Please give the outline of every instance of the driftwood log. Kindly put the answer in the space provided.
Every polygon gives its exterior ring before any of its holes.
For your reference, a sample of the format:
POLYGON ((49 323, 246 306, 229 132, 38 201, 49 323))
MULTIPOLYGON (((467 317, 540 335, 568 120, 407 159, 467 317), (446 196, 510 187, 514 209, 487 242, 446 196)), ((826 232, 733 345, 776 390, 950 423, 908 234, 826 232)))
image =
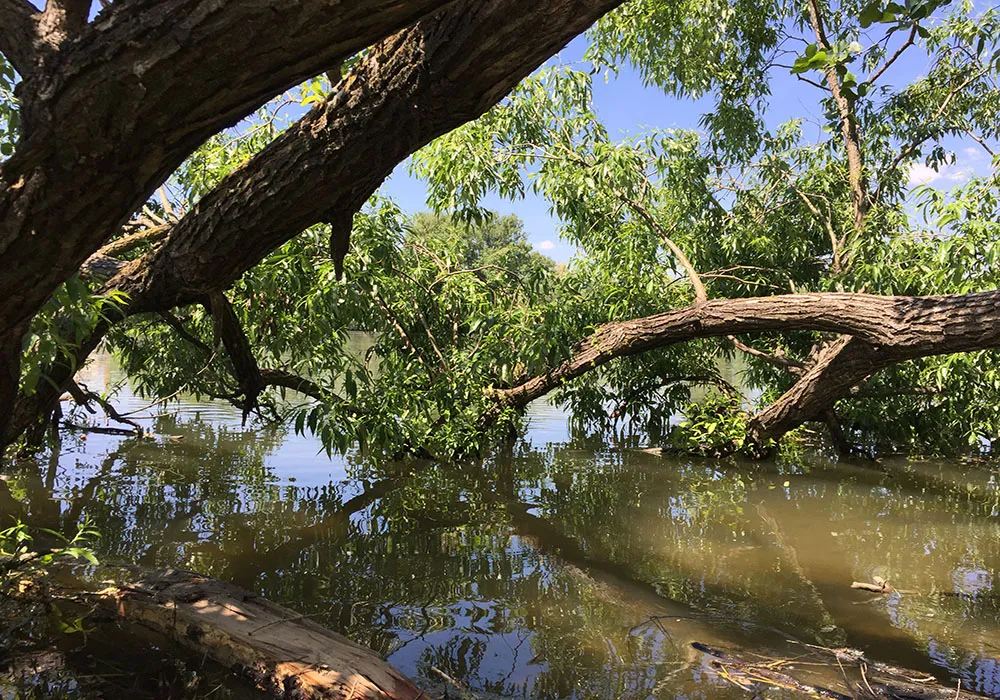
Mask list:
POLYGON ((369 698, 384 700, 413 700, 430 697, 374 652, 286 608, 255 595, 240 587, 191 572, 177 570, 157 571, 128 566, 70 567, 50 567, 46 575, 21 581, 21 595, 71 600, 104 610, 125 621, 143 625, 200 654, 204 654, 231 669, 275 697, 290 700, 351 700, 369 698))
POLYGON ((932 676, 868 659, 862 652, 852 649, 831 649, 808 645, 808 653, 791 659, 776 659, 734 650, 723 650, 696 642, 690 646, 710 657, 710 662, 722 678, 744 689, 752 690, 761 686, 772 686, 806 696, 824 698, 828 700, 984 700, 985 696, 957 687, 947 687, 932 676), (817 685, 801 678, 799 665, 809 667, 814 671, 817 663, 838 669, 843 681, 843 687, 830 688, 817 685))
POLYGON ((896 590, 888 581, 876 575, 873 579, 874 583, 860 582, 852 582, 851 587, 854 589, 864 590, 877 593, 881 593, 887 595, 893 594, 896 590))

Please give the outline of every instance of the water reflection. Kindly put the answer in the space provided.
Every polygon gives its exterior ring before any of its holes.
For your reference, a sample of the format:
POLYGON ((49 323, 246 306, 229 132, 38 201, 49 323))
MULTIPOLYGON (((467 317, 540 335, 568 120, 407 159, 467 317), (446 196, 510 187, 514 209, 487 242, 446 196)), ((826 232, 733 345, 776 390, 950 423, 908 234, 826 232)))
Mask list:
MULTIPOLYGON (((528 439, 485 461, 453 465, 410 463, 375 467, 356 454, 328 460, 315 441, 273 429, 243 430, 238 413, 223 406, 183 402, 176 413, 142 412, 153 441, 80 434, 67 437, 58 452, 35 462, 9 465, 0 489, 0 512, 69 532, 88 515, 104 534, 101 556, 154 566, 189 568, 258 590, 381 652, 410 675, 436 680, 436 668, 478 692, 546 698, 745 698, 745 693, 719 680, 689 646, 691 640, 792 656, 797 649, 787 641, 859 647, 878 659, 931 673, 988 694, 1000 695, 1000 607, 996 583, 1000 552, 997 483, 990 469, 951 462, 896 462, 877 467, 815 461, 784 467, 669 459, 568 435, 565 417, 547 406, 535 410, 528 439), (870 581, 874 575, 888 578, 902 594, 875 596, 849 588, 852 580, 870 581)), ((91 386, 117 379, 107 364, 92 370, 91 386)), ((125 395, 123 411, 143 408, 142 400, 125 395)))

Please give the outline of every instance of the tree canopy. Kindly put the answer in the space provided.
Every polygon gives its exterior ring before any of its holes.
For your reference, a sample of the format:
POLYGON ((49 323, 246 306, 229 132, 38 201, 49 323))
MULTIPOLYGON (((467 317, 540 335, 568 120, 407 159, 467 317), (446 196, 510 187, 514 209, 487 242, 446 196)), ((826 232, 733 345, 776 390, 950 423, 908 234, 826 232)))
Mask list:
MULTIPOLYGON (((1000 102, 996 10, 941 2, 665 2, 660 0, 544 2, 361 4, 342 17, 278 14, 281 22, 320 22, 343 41, 309 30, 265 80, 265 48, 229 47, 203 67, 207 82, 187 95, 174 83, 199 55, 158 59, 156 30, 194 2, 165 2, 148 18, 132 18, 139 3, 120 0, 72 29, 73 40, 20 41, 18 32, 0 30, 0 49, 19 74, 5 67, 0 82, 2 278, 13 294, 0 308, 18 392, 0 387, 5 442, 38 437, 64 388, 89 399, 71 380, 75 369, 101 342, 116 354, 138 389, 157 399, 187 391, 233 401, 245 411, 316 432, 331 451, 357 443, 387 455, 409 450, 437 455, 476 452, 517 426, 526 404, 550 393, 587 427, 639 432, 688 451, 765 455, 805 422, 820 421, 837 449, 951 451, 987 446, 1000 433, 997 302, 997 174, 972 175, 949 192, 908 183, 912 167, 941 169, 965 146, 994 157, 1000 102), (625 137, 611 134, 594 106, 592 80, 626 69, 678 99, 712 98, 698 130, 651 130, 625 137), (547 202, 577 254, 564 270, 532 251, 519 221, 486 210, 487 194, 516 201, 530 192, 547 202), (112 48, 141 28, 146 32, 129 65, 152 62, 137 91, 123 86, 117 100, 138 104, 128 124, 105 117, 109 89, 79 92, 126 69, 112 48), (411 154, 410 173, 427 185, 429 213, 404 212, 377 189, 391 170, 411 154), (814 129, 808 113, 777 125, 769 118, 773 91, 794 89, 824 117, 814 129), (573 36, 589 28, 585 65, 550 64, 525 77, 573 36), (90 116, 91 128, 64 134, 53 126, 71 109, 90 116), (740 356, 747 364, 740 387, 724 379, 719 360, 740 356), (200 103, 217 81, 208 69, 226 72, 234 87, 200 103), (691 406, 694 386, 710 388, 709 402, 691 406), (921 72, 899 70, 916 55, 927 64, 921 72), (356 330, 370 332, 371 347, 358 348, 356 330), (687 422, 666 438, 673 417, 681 412, 687 422), (87 193, 72 184, 90 168, 87 193), (78 152, 86 168, 62 161, 78 152), (40 262, 45 245, 60 253, 40 262), (309 110, 289 124, 297 105, 309 110)), ((224 27, 194 17, 185 25, 200 53, 224 27)), ((2 0, 3 17, 30 14, 17 0, 2 0)))

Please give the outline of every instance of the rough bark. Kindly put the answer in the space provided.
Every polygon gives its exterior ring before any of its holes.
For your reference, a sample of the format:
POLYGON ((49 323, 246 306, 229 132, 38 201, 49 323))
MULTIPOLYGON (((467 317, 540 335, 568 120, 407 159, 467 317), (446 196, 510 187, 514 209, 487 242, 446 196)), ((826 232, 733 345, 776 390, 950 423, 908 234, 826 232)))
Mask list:
MULTIPOLYGON (((522 407, 568 381, 615 359, 695 339, 744 333, 806 330, 853 335, 857 346, 842 361, 832 362, 850 341, 845 339, 832 345, 798 383, 807 388, 811 382, 839 377, 845 393, 879 367, 910 359, 1000 346, 1000 307, 1000 290, 973 294, 920 297, 896 297, 841 293, 784 295, 756 298, 716 300, 639 319, 605 324, 579 344, 573 356, 548 373, 533 378, 516 387, 493 392, 502 404, 522 407)), ((788 426, 794 419, 781 417, 774 425, 788 426)), ((806 420, 815 417, 818 412, 806 410, 806 420)), ((802 397, 810 397, 809 390, 802 388, 802 397)))
POLYGON ((402 673, 381 659, 376 653, 326 629, 305 617, 236 586, 187 571, 158 571, 122 566, 101 566, 96 575, 82 578, 62 574, 49 594, 92 603, 127 622, 151 628, 183 646, 207 656, 239 673, 273 697, 321 700, 367 698, 413 700, 428 696, 413 685, 402 673))
MULTIPOLYGON (((0 166, 0 276, 0 338, 7 335, 33 315, 58 285, 78 269, 187 155, 208 137, 244 117, 268 99, 447 4, 449 0, 358 0, 347 2, 263 0, 251 3, 204 0, 137 0, 115 3, 56 50, 31 56, 23 36, 38 21, 34 14, 24 21, 25 7, 12 0, 0 0, 4 20, 14 20, 0 29, 5 49, 12 52, 25 79, 21 86, 22 136, 14 156, 0 166)), ((41 42, 41 33, 34 32, 33 46, 41 42)))
POLYGON ((35 45, 37 38, 36 9, 25 0, 0 0, 0 51, 20 75, 25 75, 37 63, 38 57, 35 45))
MULTIPOLYGON (((133 312, 165 309, 226 287, 275 248, 311 225, 354 214, 401 161, 434 138, 480 116, 541 63, 622 0, 504 0, 488 3, 466 0, 384 41, 337 87, 335 93, 217 187, 175 226, 162 247, 127 267, 106 285, 128 293, 133 312)), ((344 250, 349 227, 337 227, 330 248, 344 250)))

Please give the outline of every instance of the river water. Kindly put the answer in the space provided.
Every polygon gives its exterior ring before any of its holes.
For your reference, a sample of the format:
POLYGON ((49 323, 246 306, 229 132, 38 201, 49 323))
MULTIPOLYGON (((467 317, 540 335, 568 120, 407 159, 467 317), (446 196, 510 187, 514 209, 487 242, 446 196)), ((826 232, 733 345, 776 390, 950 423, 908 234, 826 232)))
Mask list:
MULTIPOLYGON (((31 523, 70 532, 87 516, 104 535, 97 549, 101 559, 189 569, 245 586, 372 647, 412 677, 435 683, 445 674, 476 694, 536 698, 747 698, 748 694, 717 676, 689 642, 757 650, 788 658, 806 643, 859 648, 875 659, 934 674, 945 683, 1000 696, 1000 495, 995 467, 958 461, 887 461, 879 466, 807 457, 781 465, 669 458, 573 433, 564 414, 542 403, 533 408, 526 438, 489 459, 452 465, 417 462, 375 467, 358 454, 328 458, 316 440, 276 428, 242 428, 239 412, 223 404, 182 401, 138 414, 155 437, 145 440, 83 433, 65 435, 60 449, 34 462, 6 466, 2 519, 30 516, 31 523), (886 597, 850 589, 851 581, 871 581, 878 575, 903 592, 886 597)), ((93 390, 120 379, 108 358, 97 358, 82 378, 93 390)), ((116 400, 120 411, 141 409, 146 402, 124 391, 116 400)))

